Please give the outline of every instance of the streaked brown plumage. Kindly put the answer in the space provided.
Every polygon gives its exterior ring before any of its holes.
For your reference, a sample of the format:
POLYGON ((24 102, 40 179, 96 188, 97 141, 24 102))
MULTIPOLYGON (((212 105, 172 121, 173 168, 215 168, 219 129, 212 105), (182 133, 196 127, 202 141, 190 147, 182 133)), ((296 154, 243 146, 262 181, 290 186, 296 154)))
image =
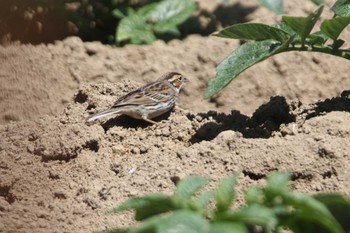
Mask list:
POLYGON ((160 124, 150 119, 159 116, 168 111, 174 106, 182 85, 188 81, 184 76, 177 72, 169 72, 160 77, 157 81, 148 84, 123 96, 117 100, 111 108, 94 114, 89 116, 86 120, 88 122, 110 115, 118 114, 122 114, 130 116, 136 119, 142 119, 153 124, 159 125, 160 124))

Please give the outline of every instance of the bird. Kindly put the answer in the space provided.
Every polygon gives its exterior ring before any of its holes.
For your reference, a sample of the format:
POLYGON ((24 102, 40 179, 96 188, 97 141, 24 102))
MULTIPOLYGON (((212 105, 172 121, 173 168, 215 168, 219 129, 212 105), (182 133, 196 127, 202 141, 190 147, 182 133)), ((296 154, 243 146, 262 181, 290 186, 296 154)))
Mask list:
POLYGON ((161 126, 161 123, 152 120, 152 119, 165 113, 174 107, 178 96, 183 85, 188 82, 187 78, 178 72, 169 72, 164 74, 157 80, 139 88, 121 97, 114 102, 113 106, 108 109, 91 115, 86 118, 86 122, 91 122, 100 118, 115 114, 126 115, 136 119, 141 119, 154 125, 161 126))

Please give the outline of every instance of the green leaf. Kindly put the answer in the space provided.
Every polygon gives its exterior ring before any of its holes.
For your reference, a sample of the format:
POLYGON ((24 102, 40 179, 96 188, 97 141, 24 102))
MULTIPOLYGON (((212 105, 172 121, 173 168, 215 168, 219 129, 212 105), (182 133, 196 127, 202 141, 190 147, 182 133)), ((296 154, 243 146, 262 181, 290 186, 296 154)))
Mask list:
POLYGON ((152 30, 151 25, 147 24, 146 25, 145 19, 144 17, 137 14, 133 14, 121 19, 121 20, 117 29, 116 36, 117 43, 118 42, 129 40, 135 44, 147 43, 151 43, 156 40, 156 38, 153 33, 152 30))
POLYGON ((350 22, 350 17, 344 17, 340 16, 332 19, 327 20, 327 19, 322 22, 321 27, 320 27, 323 34, 324 34, 333 40, 337 40, 338 37, 343 30, 350 22))
POLYGON ((156 3, 149 3, 139 9, 137 12, 138 15, 146 17, 144 18, 148 20, 149 20, 149 16, 156 8, 159 3, 155 2, 156 3))
POLYGON ((290 27, 300 36, 302 45, 304 45, 305 40, 306 38, 310 33, 314 26, 316 22, 319 18, 323 10, 324 6, 325 5, 322 5, 317 8, 317 10, 312 13, 307 17, 298 17, 284 16, 282 17, 282 21, 288 25, 290 27))
POLYGON ((324 4, 324 0, 311 0, 314 4, 319 5, 324 4))
POLYGON ((135 211, 135 219, 139 221, 161 213, 164 213, 173 210, 177 209, 179 208, 175 205, 170 197, 160 194, 155 194, 147 196, 128 199, 128 200, 112 210, 113 212, 117 212, 134 209, 135 211))
POLYGON ((249 206, 249 204, 255 204, 253 203, 259 204, 263 204, 264 198, 262 189, 257 187, 251 187, 247 190, 246 195, 246 202, 249 206))
POLYGON ((301 39, 299 35, 290 27, 286 24, 282 22, 283 23, 276 24, 271 26, 277 28, 284 31, 285 32, 289 34, 289 35, 294 37, 294 39, 289 43, 294 44, 299 44, 301 43, 301 39))
POLYGON ((204 209, 208 206, 207 205, 211 199, 213 199, 215 195, 214 191, 209 191, 211 192, 206 192, 200 195, 199 196, 195 201, 195 203, 199 208, 204 209))
POLYGON ((180 36, 180 32, 177 27, 178 26, 168 23, 170 24, 161 23, 163 24, 158 24, 154 25, 154 28, 153 28, 155 32, 160 33, 170 33, 174 35, 175 36, 180 36))
POLYGON ((303 224, 306 226, 311 227, 315 224, 322 226, 330 232, 335 233, 344 233, 344 232, 340 225, 326 207, 326 206, 321 203, 311 196, 305 195, 307 194, 286 192, 282 196, 285 205, 291 206, 295 211, 292 212, 291 219, 294 218, 295 223, 288 226, 292 228, 295 224, 299 229, 299 225, 303 224))
POLYGON ((117 9, 119 8, 115 9, 112 11, 112 15, 115 17, 120 19, 126 17, 126 16, 122 10, 123 9, 117 9))
POLYGON ((350 0, 337 0, 333 6, 331 8, 334 13, 339 16, 348 17, 350 17, 350 0))
POLYGON ((150 20, 154 23, 154 30, 158 33, 169 33, 176 37, 180 36, 180 33, 176 26, 183 23, 186 19, 190 17, 195 10, 196 6, 194 2, 190 0, 179 0, 175 1, 171 0, 160 1, 155 9, 151 12, 149 16, 150 20))
POLYGON ((234 187, 236 180, 236 175, 231 175, 220 182, 220 183, 215 196, 216 204, 216 208, 217 208, 219 212, 223 212, 229 209, 235 197, 234 187))
POLYGON ((180 210, 172 213, 173 214, 163 216, 163 215, 153 217, 146 220, 141 223, 137 228, 131 229, 127 232, 132 233, 181 233, 185 232, 192 233, 200 233, 207 232, 209 228, 209 223, 201 216, 195 213, 188 211, 184 210, 180 210))
POLYGON ((185 179, 180 181, 177 186, 174 196, 175 200, 180 202, 186 202, 191 199, 194 194, 206 184, 209 182, 209 179, 201 177, 195 176, 190 176, 185 179))
POLYGON ((192 212, 181 210, 182 211, 178 211, 171 215, 164 218, 161 222, 157 224, 157 229, 159 233, 199 233, 207 232, 209 228, 209 223, 201 216, 192 212))
POLYGON ((153 22, 157 24, 158 23, 166 23, 166 24, 170 23, 174 25, 177 25, 183 22, 189 17, 193 14, 192 13, 196 10, 196 5, 193 1, 189 0, 176 0, 178 1, 170 0, 165 0, 160 2, 150 14, 149 16, 152 21, 153 22))
POLYGON ((333 49, 337 50, 338 49, 345 43, 345 41, 341 39, 337 39, 337 41, 336 39, 332 45, 333 49))
POLYGON ((279 14, 283 14, 283 0, 257 0, 260 4, 272 11, 276 14, 281 15, 279 14))
POLYGON ((319 31, 311 34, 310 34, 306 40, 306 43, 312 46, 316 45, 321 46, 323 46, 328 39, 328 37, 321 32, 319 31))
POLYGON ((274 27, 278 29, 282 30, 290 35, 290 36, 295 35, 296 35, 296 32, 290 27, 285 23, 282 22, 282 23, 272 25, 272 27, 274 27))
POLYGON ((176 37, 180 36, 180 33, 176 26, 185 21, 193 13, 196 8, 196 4, 191 0, 179 0, 175 1, 171 0, 166 0, 148 4, 140 8, 136 13, 132 8, 128 8, 128 12, 127 16, 121 11, 117 9, 113 12, 116 17, 123 17, 118 26, 116 32, 116 42, 128 41, 135 44, 145 43, 149 44, 156 40, 154 32, 159 33, 168 33, 176 37))
POLYGON ((208 233, 248 233, 248 231, 246 227, 242 224, 238 223, 233 223, 222 222, 218 223, 215 223, 211 224, 208 233))
POLYGON ((254 204, 247 206, 237 210, 237 211, 233 212, 233 211, 223 213, 225 214, 220 215, 219 219, 222 221, 230 221, 234 222, 243 223, 249 225, 253 224, 254 225, 258 225, 262 226, 268 230, 266 231, 269 231, 276 228, 278 221, 272 209, 258 204, 254 204))
POLYGON ((217 66, 217 70, 215 79, 209 81, 208 87, 204 95, 204 98, 208 98, 216 94, 227 85, 242 72, 248 68, 264 60, 269 57, 282 51, 287 47, 294 38, 295 37, 290 37, 290 39, 282 44, 277 42, 273 40, 268 40, 252 42, 246 43, 239 47, 235 50, 217 66))
POLYGON ((325 205, 335 218, 340 224, 344 230, 346 232, 350 232, 350 220, 349 222, 350 216, 350 200, 346 198, 339 194, 318 194, 314 196, 314 198, 325 205))
POLYGON ((286 32, 285 31, 275 27, 263 24, 257 23, 244 23, 240 24, 235 24, 220 31, 220 32, 213 34, 215 36, 229 38, 247 40, 267 40, 269 39, 278 41, 283 42, 287 40, 290 36, 290 34, 286 32))
POLYGON ((101 231, 98 233, 129 233, 129 230, 127 229, 109 229, 101 231))
POLYGON ((285 173, 279 172, 271 172, 267 178, 266 185, 266 190, 272 190, 277 193, 286 192, 288 192, 288 185, 290 180, 290 176, 288 173, 284 172, 285 173))

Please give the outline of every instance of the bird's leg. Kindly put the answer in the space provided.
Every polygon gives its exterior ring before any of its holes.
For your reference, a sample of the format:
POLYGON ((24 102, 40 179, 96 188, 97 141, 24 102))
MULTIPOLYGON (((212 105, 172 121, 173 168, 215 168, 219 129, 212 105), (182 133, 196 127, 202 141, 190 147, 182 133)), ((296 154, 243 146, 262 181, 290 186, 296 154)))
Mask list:
POLYGON ((152 120, 147 118, 148 117, 142 117, 142 121, 143 120, 152 124, 156 126, 157 127, 164 127, 164 125, 162 123, 158 122, 152 120))

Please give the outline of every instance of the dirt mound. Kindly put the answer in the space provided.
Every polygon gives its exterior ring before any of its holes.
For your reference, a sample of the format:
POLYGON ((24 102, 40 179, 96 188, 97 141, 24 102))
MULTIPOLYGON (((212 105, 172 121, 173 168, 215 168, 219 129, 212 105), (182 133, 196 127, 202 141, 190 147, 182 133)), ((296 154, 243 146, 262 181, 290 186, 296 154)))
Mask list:
POLYGON ((122 116, 86 125, 83 120, 90 113, 104 108, 118 96, 137 87, 136 82, 124 82, 116 84, 89 84, 83 85, 61 115, 44 117, 35 121, 28 121, 3 125, 0 129, 1 138, 0 211, 4 232, 20 231, 53 232, 58 229, 69 232, 79 232, 104 229, 115 226, 124 226, 130 224, 130 215, 105 215, 106 211, 117 205, 128 197, 150 192, 161 192, 170 193, 174 187, 174 180, 193 174, 210 175, 215 181, 235 171, 241 172, 239 188, 240 193, 251 184, 259 184, 268 173, 275 170, 290 171, 292 175, 294 188, 308 192, 327 191, 335 191, 350 194, 350 187, 348 183, 349 174, 346 169, 349 164, 347 143, 350 133, 349 100, 346 95, 308 105, 304 105, 297 101, 288 104, 283 97, 275 97, 257 109, 251 117, 234 111, 229 114, 215 112, 195 113, 178 108, 155 120, 164 122, 164 128, 155 128, 147 123, 122 116), (330 102, 338 103, 334 109, 320 107, 330 102), (341 113, 337 110, 348 110, 341 113))

